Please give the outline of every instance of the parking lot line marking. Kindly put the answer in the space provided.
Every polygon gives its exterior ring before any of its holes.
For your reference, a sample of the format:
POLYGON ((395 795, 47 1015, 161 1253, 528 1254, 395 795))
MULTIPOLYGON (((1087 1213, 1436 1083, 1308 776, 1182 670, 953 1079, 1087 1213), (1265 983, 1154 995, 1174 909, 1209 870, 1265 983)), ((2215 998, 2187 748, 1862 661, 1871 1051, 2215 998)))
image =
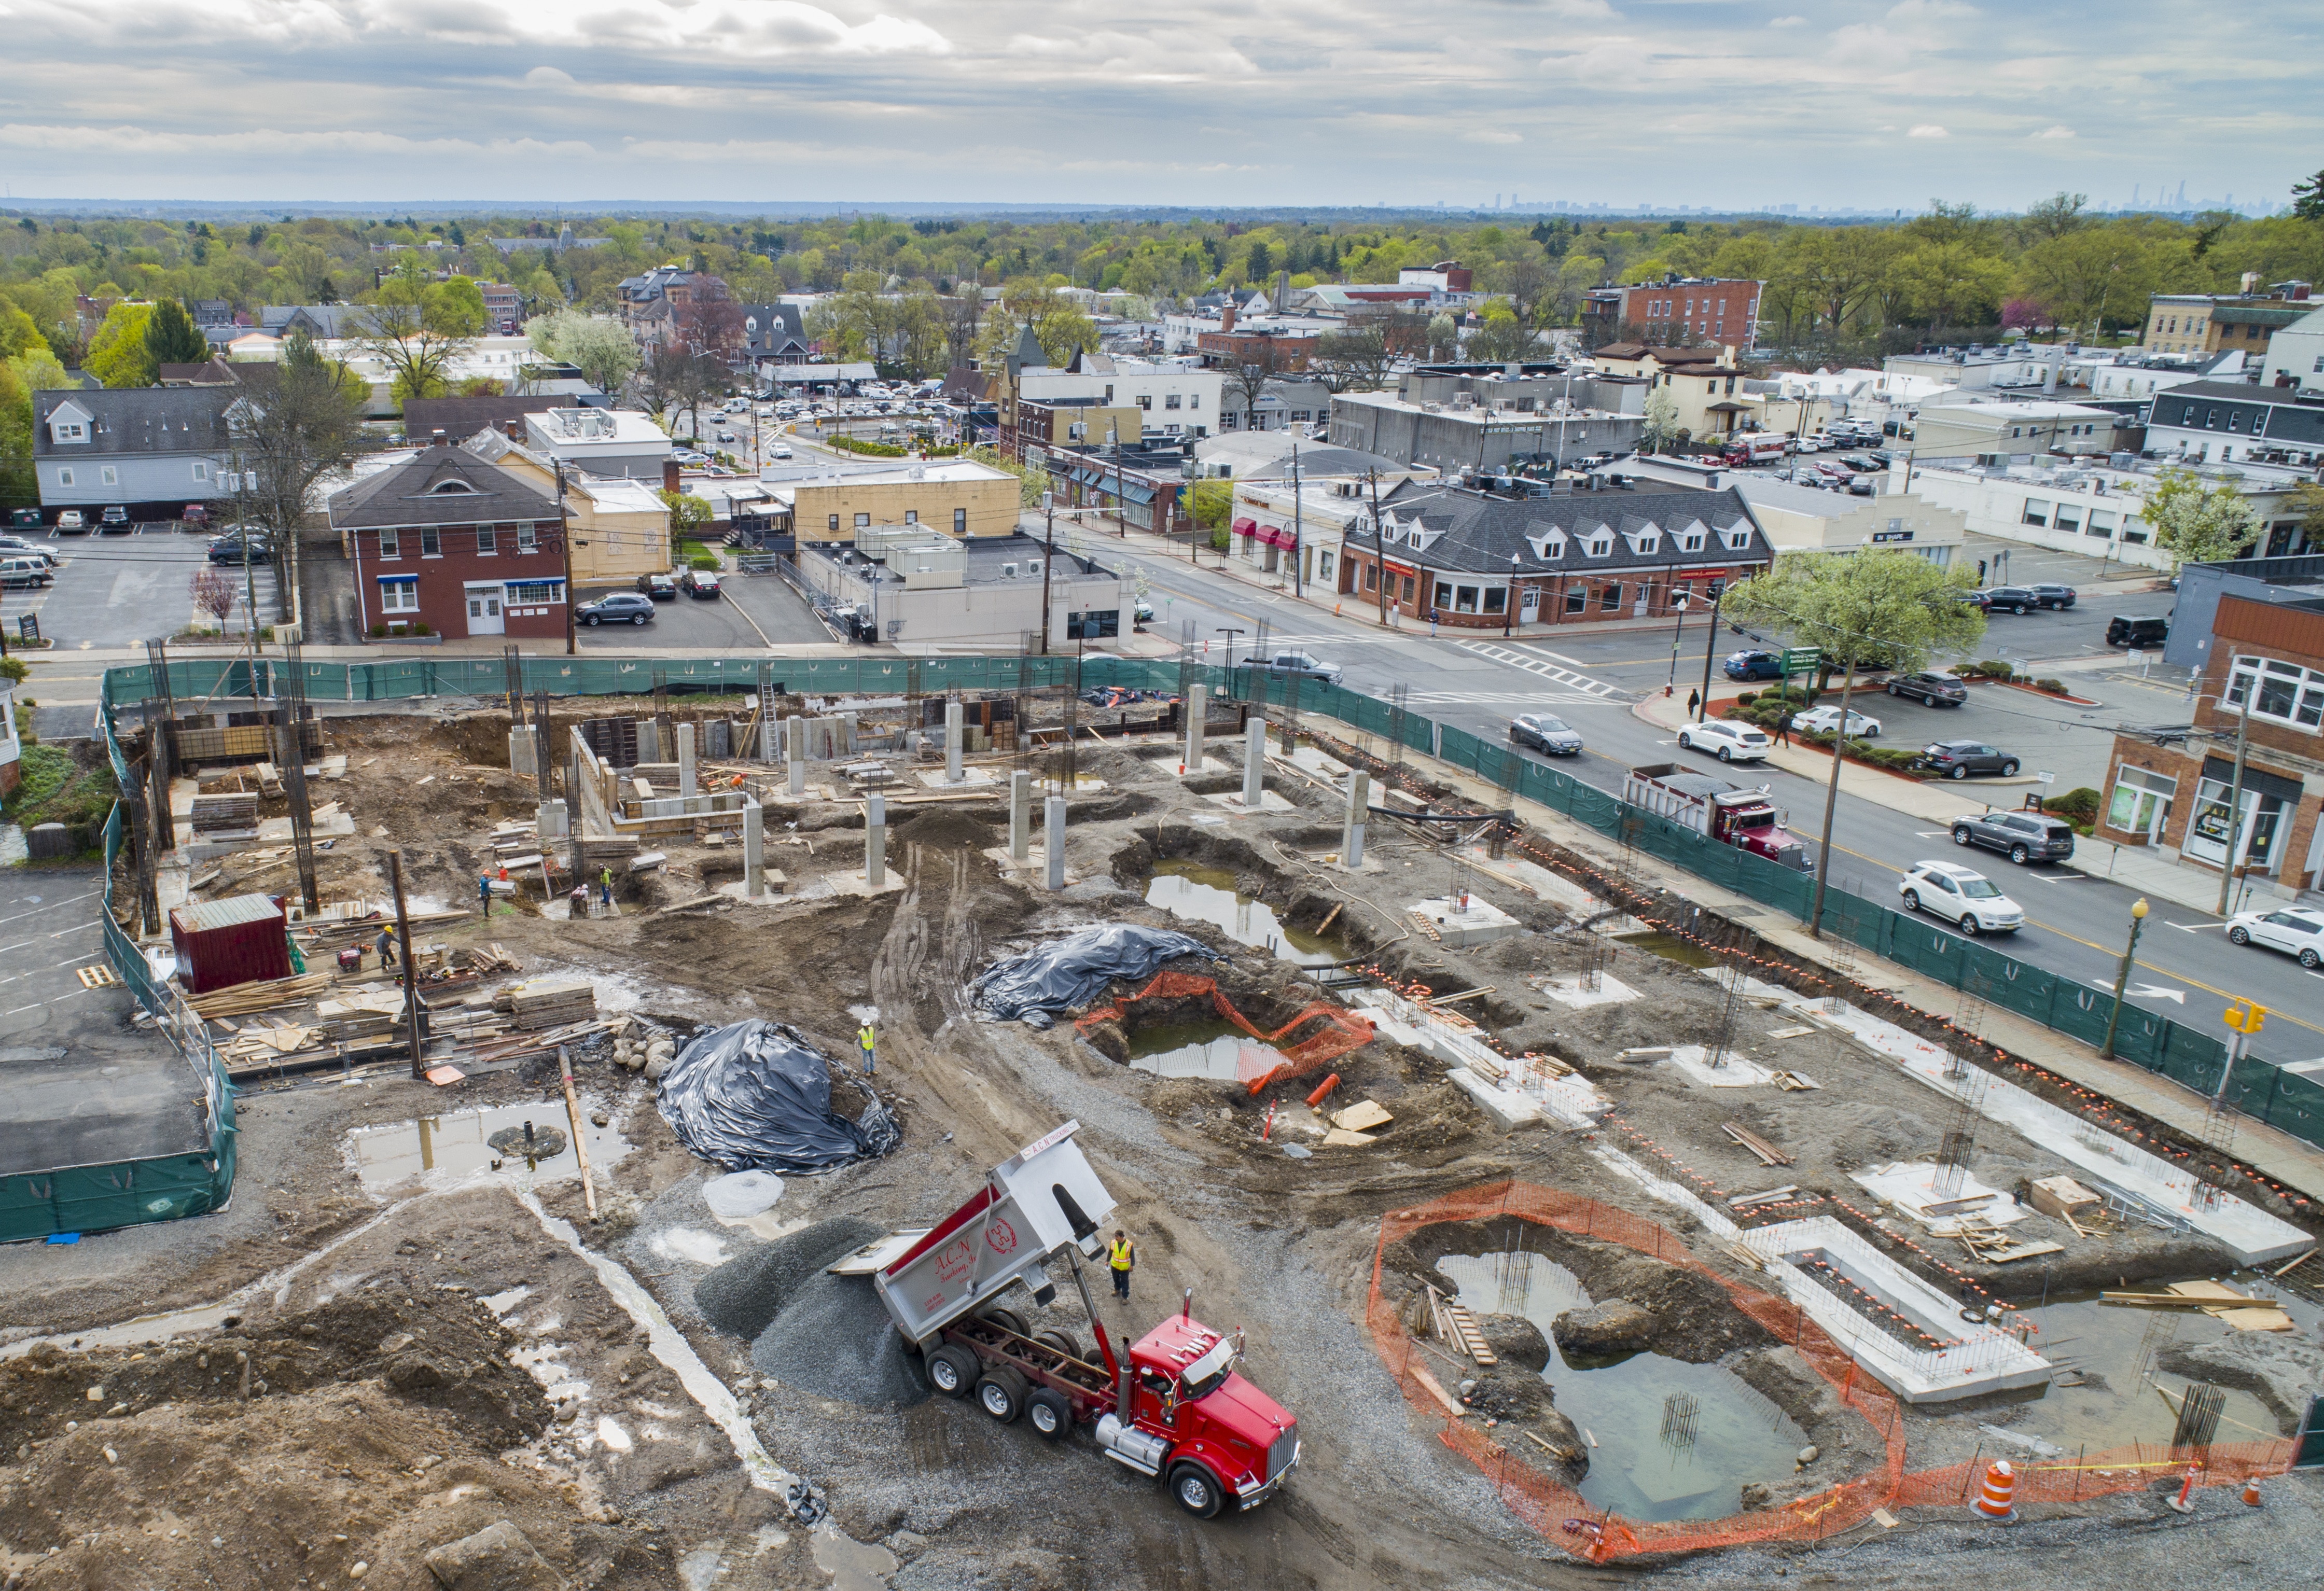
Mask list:
POLYGON ((0 1015, 14 1015, 34 1009, 41 1008, 42 1002, 36 1002, 31 1005, 16 1007, 0 1015))
POLYGON ((96 897, 103 892, 94 889, 80 896, 63 898, 54 902, 44 902, 35 910, 19 913, 0 918, 1 923, 44 915, 57 907, 96 897))

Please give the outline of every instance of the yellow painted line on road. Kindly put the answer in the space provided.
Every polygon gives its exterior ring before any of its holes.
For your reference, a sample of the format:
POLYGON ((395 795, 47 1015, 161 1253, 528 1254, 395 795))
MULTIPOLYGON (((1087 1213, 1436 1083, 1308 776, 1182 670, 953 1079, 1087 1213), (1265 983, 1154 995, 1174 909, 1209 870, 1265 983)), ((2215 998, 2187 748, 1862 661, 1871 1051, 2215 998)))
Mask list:
MULTIPOLYGON (((2230 1002, 2247 998, 2227 991, 2178 970, 2140 960, 2133 965, 2161 977, 2198 989, 2230 1002)), ((2120 957, 2119 950, 2088 939, 2028 915, 2026 924, 2062 937, 2114 959, 2120 957)), ((1831 848, 1902 877, 1903 869, 1836 844, 1831 848)), ((2270 1013, 2284 1021, 2323 1035, 2324 1027, 2278 1010, 2270 1013)))

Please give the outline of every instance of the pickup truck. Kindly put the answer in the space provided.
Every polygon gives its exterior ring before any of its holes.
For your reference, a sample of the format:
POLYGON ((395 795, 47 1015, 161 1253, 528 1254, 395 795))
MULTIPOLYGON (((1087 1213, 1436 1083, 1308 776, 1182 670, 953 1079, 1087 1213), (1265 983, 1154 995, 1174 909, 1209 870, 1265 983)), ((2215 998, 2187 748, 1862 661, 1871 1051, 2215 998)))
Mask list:
POLYGON ((1342 671, 1338 666, 1328 664, 1303 652, 1283 651, 1266 657, 1252 656, 1245 660, 1242 666, 1254 671, 1286 677, 1296 676, 1334 685, 1341 684, 1342 671))

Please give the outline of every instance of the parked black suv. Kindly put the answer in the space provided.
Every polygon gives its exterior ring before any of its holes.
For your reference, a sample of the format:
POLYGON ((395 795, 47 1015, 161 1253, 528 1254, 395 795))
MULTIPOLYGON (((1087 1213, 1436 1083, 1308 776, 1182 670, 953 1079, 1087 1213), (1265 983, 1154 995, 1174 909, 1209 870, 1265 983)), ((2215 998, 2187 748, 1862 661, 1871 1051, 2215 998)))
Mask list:
POLYGON ((2116 615, 2111 618, 2105 637, 2106 644, 2136 649, 2163 646, 2167 639, 2170 621, 2163 616, 2136 617, 2116 615))
POLYGON ((1886 688, 1891 696, 1910 696, 1922 700, 1924 704, 1957 706, 1964 704, 1969 697, 1966 686, 1960 679, 1951 676, 1927 672, 1920 672, 1890 680, 1886 688))
POLYGON ((2073 587, 2061 584, 2039 583, 2028 587, 2042 608, 2070 609, 2076 605, 2077 593, 2073 587))
POLYGON ((2046 605, 2033 588, 2004 585, 1985 588, 1972 594, 1978 600, 1978 605, 1989 612, 2005 611, 2020 615, 2046 605))
POLYGON ((1979 846, 2006 853, 2013 862, 2022 866, 2043 860, 2060 860, 2073 855, 2076 835, 2070 825, 2059 818, 2030 812, 1988 811, 1983 814, 1955 818, 1950 832, 1957 846, 1979 846))
POLYGON ((1997 774, 2004 777, 2015 776, 2021 766, 2018 759, 1983 742, 1962 740, 1931 744, 1924 748, 1921 757, 1922 765, 1940 776, 1960 780, 1974 774, 1997 774))

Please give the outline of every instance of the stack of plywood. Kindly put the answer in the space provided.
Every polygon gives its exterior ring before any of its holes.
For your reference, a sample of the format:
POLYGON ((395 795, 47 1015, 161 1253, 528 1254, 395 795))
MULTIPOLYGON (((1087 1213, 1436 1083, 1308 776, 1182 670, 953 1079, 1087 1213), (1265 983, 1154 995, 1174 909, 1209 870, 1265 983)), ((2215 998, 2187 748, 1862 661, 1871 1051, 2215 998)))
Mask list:
POLYGON ((258 825, 258 796, 253 793, 194 796, 191 805, 190 824, 197 837, 207 839, 255 837, 258 825))
POLYGON ((496 993, 493 1007, 511 1016, 511 1025, 521 1030, 536 1030, 586 1021, 595 1015, 595 988, 588 980, 576 979, 546 979, 509 985, 496 993))

